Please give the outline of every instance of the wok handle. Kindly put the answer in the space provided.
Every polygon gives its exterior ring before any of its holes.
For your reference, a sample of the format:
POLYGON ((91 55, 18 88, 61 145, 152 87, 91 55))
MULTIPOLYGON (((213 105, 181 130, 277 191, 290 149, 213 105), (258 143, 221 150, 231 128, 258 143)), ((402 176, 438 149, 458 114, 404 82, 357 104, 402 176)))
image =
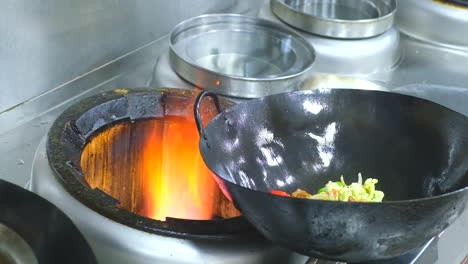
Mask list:
POLYGON ((203 123, 201 115, 200 106, 202 101, 204 97, 208 96, 212 98, 219 113, 221 110, 218 97, 217 98, 217 94, 211 91, 202 91, 197 97, 194 104, 194 112, 197 129, 201 138, 202 138, 207 141, 207 137, 203 127, 203 123))

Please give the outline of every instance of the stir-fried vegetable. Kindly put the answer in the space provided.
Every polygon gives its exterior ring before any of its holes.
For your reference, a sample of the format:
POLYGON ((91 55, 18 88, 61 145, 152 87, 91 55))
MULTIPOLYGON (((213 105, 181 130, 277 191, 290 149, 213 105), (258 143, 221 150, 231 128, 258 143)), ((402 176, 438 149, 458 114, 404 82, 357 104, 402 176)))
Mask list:
MULTIPOLYGON (((346 184, 342 176, 340 182, 333 182, 329 181, 325 186, 326 187, 320 189, 316 195, 312 195, 303 190, 298 189, 290 195, 297 198, 317 199, 320 200, 341 201, 362 202, 381 202, 384 197, 384 193, 381 191, 375 189, 375 185, 378 183, 378 179, 369 178, 364 181, 364 185, 362 182, 362 177, 360 173, 358 175, 358 182, 352 183, 349 185, 346 184)), ((281 195, 286 196, 284 192, 280 191, 271 191, 272 194, 277 194, 281 193, 281 195)))

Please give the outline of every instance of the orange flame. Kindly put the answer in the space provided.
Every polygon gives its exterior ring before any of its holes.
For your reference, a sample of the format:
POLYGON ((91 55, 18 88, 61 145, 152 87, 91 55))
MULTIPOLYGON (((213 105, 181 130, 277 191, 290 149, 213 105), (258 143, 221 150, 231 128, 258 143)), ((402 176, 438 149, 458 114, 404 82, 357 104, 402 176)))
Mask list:
POLYGON ((193 117, 189 114, 185 116, 175 116, 167 115, 155 122, 151 132, 146 138, 145 146, 143 152, 143 181, 145 201, 144 216, 163 221, 167 217, 198 220, 207 220, 213 218, 216 205, 215 196, 219 194, 219 189, 210 172, 203 161, 198 149, 199 137, 193 117))

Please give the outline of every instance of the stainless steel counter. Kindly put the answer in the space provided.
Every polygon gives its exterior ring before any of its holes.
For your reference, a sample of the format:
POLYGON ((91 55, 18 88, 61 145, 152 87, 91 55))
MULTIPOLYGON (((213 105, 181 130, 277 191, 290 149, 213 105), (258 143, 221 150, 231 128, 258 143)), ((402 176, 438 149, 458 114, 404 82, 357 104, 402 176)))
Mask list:
POLYGON ((0 52, 0 113, 16 105, 57 88, 64 83, 92 70, 167 34, 178 22, 193 16, 208 13, 229 12, 244 13, 250 9, 258 7, 259 0, 246 1, 234 0, 125 0, 44 0, 31 2, 27 0, 4 0, 0 9, 0 33, 1 37, 0 52))
MULTIPOLYGON (((21 186, 27 186, 31 173, 31 169, 34 153, 41 139, 47 132, 52 122, 64 109, 78 100, 89 95, 118 88, 142 87, 150 84, 157 59, 160 55, 168 51, 168 40, 165 36, 112 61, 53 89, 47 91, 6 111, 0 113, 0 178, 5 179, 21 186)), ((468 64, 468 53, 458 50, 450 49, 413 39, 402 34, 400 45, 401 45, 402 59, 396 68, 392 71, 391 78, 386 80, 372 79, 394 91, 411 94, 435 101, 468 115, 468 64), (419 84, 432 84, 432 86, 423 86, 419 84)), ((465 240, 468 236, 468 229, 464 226, 468 219, 468 211, 461 218, 447 230, 439 240, 437 248, 438 259, 437 264, 458 263, 468 254, 468 244, 465 240)))

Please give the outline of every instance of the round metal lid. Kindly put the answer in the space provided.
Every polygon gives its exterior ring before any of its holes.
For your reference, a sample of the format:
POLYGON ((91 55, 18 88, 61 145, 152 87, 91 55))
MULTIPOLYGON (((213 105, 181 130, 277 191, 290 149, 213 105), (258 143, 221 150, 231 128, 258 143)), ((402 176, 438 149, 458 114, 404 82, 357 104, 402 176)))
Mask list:
POLYGON ((205 15, 186 20, 175 27, 170 36, 170 59, 172 67, 181 77, 193 84, 204 89, 213 90, 221 94, 246 98, 253 98, 286 91, 292 89, 295 80, 310 69, 315 59, 315 52, 311 44, 298 34, 284 26, 267 20, 242 15, 224 14, 222 15, 205 15))
POLYGON ((350 39, 357 38, 369 38, 381 34, 391 28, 393 24, 393 20, 397 5, 395 0, 271 0, 271 7, 273 12, 282 20, 290 25, 310 33, 336 38, 350 39))

